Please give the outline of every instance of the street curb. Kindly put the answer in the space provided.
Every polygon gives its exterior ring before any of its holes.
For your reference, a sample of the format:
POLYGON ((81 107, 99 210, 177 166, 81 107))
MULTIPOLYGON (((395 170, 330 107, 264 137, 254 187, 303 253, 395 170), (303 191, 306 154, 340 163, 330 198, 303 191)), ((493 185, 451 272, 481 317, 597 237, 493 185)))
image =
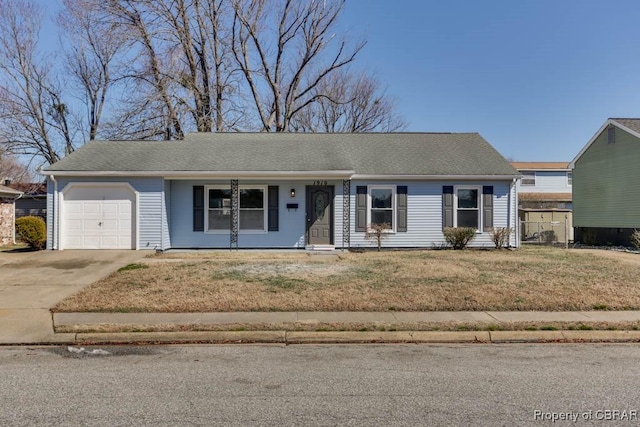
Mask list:
POLYGON ((640 342, 640 331, 465 331, 454 332, 438 331, 382 331, 378 332, 328 331, 319 332, 287 331, 198 331, 194 332, 138 332, 116 333, 77 333, 71 341, 76 344, 124 344, 147 343, 234 343, 297 344, 349 344, 382 343, 487 343, 505 344, 509 343, 580 342, 640 342))
POLYGON ((194 331, 192 332, 137 332, 115 333, 77 333, 75 339, 76 343, 129 343, 144 342, 167 343, 179 342, 183 343, 196 342, 227 343, 286 343, 286 331, 194 331))

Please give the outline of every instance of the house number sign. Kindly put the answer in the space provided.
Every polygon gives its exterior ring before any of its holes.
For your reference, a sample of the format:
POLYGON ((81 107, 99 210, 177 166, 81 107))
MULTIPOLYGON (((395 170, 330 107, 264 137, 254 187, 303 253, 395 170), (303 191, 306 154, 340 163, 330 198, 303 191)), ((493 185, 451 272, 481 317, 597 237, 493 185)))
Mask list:
POLYGON ((327 184, 327 180, 315 180, 314 183, 315 186, 326 186, 327 184))

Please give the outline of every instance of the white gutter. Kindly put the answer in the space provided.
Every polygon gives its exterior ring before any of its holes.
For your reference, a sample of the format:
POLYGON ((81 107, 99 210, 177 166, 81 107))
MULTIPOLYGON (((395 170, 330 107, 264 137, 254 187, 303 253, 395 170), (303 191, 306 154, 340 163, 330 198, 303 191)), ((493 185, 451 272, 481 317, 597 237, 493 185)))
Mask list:
POLYGON ((239 179, 246 178, 294 179, 298 178, 307 179, 311 178, 318 179, 344 178, 353 179, 408 179, 451 180, 512 180, 520 177, 520 175, 421 175, 417 174, 395 175, 371 174, 357 174, 352 170, 332 170, 330 171, 43 171, 42 175, 75 176, 100 177, 141 177, 160 177, 178 179, 211 178, 227 178, 231 177, 239 179))
POLYGON ((535 172, 570 172, 571 170, 572 169, 564 168, 519 168, 516 170, 520 171, 535 172))
POLYGON ((369 179, 405 179, 409 180, 416 179, 441 180, 510 180, 517 179, 521 175, 385 175, 363 174, 354 174, 350 179, 360 179, 364 180, 369 179))
POLYGON ((131 177, 160 177, 182 179, 205 178, 227 178, 231 177, 236 178, 273 178, 277 179, 308 178, 328 179, 333 178, 351 178, 355 171, 349 170, 335 170, 331 171, 43 171, 42 175, 75 176, 100 177, 118 177, 122 176, 131 177))

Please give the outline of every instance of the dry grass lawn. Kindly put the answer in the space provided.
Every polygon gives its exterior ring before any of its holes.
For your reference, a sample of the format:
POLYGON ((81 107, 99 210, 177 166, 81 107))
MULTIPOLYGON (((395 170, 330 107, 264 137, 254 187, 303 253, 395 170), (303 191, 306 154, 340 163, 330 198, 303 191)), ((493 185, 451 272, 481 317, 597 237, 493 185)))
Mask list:
POLYGON ((543 247, 526 247, 515 251, 476 250, 454 251, 450 250, 398 251, 310 255, 306 253, 222 252, 171 253, 151 258, 147 264, 118 272, 58 304, 55 311, 172 312, 284 311, 368 311, 547 310, 640 309, 640 255, 601 251, 571 250, 543 247))

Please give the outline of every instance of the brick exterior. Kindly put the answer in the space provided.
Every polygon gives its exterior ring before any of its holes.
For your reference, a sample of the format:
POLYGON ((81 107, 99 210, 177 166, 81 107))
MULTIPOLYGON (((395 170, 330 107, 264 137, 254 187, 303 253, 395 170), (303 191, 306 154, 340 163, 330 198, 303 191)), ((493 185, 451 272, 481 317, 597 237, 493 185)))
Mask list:
POLYGON ((6 198, 0 197, 0 246, 14 244, 14 198, 6 198))

